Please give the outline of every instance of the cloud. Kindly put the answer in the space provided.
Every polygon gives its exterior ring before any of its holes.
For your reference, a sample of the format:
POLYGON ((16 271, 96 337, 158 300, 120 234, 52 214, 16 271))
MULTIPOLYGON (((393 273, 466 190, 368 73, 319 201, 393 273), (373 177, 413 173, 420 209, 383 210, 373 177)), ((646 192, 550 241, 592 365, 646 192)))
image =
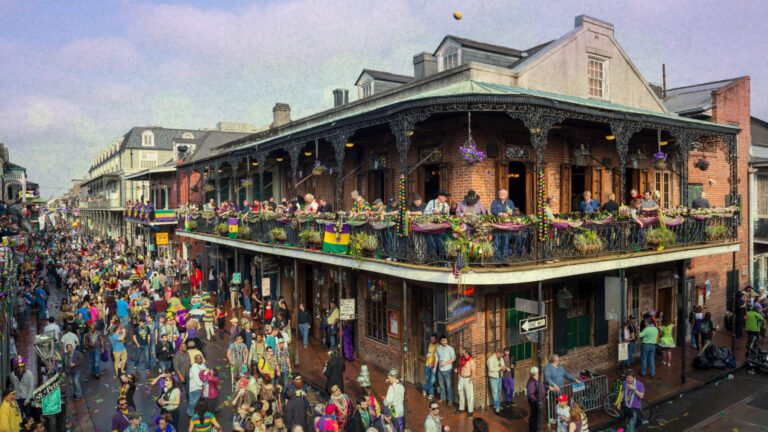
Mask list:
POLYGON ((64 67, 91 73, 106 70, 118 70, 124 68, 134 69, 138 64, 141 58, 137 49, 128 41, 124 39, 108 37, 96 37, 79 39, 61 47, 54 55, 59 64, 64 67))

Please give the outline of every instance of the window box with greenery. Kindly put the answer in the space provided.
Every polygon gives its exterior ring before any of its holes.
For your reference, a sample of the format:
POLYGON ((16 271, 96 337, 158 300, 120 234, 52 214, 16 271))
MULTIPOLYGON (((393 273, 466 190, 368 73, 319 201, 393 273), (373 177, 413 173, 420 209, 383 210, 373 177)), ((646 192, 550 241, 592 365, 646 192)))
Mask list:
POLYGON ((725 238, 727 235, 727 230, 725 226, 721 225, 716 225, 712 226, 708 226, 705 230, 707 240, 717 240, 725 238))
POLYGON ((585 230, 573 236, 573 245, 577 251, 583 254, 593 253, 598 252, 603 249, 603 243, 595 231, 585 230))
POLYGON ((270 231, 270 237, 273 242, 284 241, 287 239, 287 235, 285 230, 280 228, 275 228, 270 231))

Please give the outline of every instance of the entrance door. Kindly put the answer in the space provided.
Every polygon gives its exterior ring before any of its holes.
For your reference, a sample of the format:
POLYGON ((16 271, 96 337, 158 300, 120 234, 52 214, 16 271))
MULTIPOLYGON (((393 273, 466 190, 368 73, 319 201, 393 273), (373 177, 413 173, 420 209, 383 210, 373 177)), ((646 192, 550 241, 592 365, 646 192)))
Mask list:
POLYGON ((523 162, 515 161, 510 161, 508 167, 507 180, 507 187, 509 194, 509 198, 522 213, 529 214, 528 203, 528 170, 526 166, 523 162))
POLYGON ((441 188, 441 170, 439 164, 430 164, 426 165, 423 165, 421 178, 423 182, 421 186, 422 199, 426 202, 437 197, 437 194, 441 188))
POLYGON ((426 363, 426 353, 430 341, 430 337, 435 331, 433 302, 434 304, 434 292, 432 288, 420 287, 411 286, 413 292, 411 314, 414 331, 410 332, 411 336, 409 343, 410 348, 408 358, 409 366, 409 381, 424 383, 426 378, 423 365, 426 363))
POLYGON ((391 192, 389 174, 387 170, 372 170, 368 172, 368 180, 367 184, 368 188, 368 194, 365 196, 369 199, 369 203, 380 197, 384 203, 391 196, 391 192))
POLYGON ((633 189, 637 190, 641 196, 645 190, 651 190, 652 188, 650 182, 650 172, 646 169, 627 169, 625 173, 627 185, 625 198, 627 203, 631 199, 630 192, 633 189))
POLYGON ((571 166, 571 211, 575 212, 579 210, 579 205, 583 199, 583 192, 592 189, 591 174, 591 167, 571 166))
POLYGON ((657 293, 656 304, 656 308, 657 312, 663 312, 663 317, 665 321, 672 322, 676 316, 676 308, 674 302, 674 298, 675 280, 671 271, 663 271, 657 273, 656 278, 657 293))
POLYGON ((530 289, 487 297, 487 338, 486 358, 498 347, 509 347, 511 356, 516 360, 515 379, 519 389, 521 384, 527 381, 531 367, 537 364, 538 360, 535 345, 527 340, 525 336, 520 334, 519 322, 531 315, 515 309, 515 298, 519 297, 531 300, 532 296, 530 289))

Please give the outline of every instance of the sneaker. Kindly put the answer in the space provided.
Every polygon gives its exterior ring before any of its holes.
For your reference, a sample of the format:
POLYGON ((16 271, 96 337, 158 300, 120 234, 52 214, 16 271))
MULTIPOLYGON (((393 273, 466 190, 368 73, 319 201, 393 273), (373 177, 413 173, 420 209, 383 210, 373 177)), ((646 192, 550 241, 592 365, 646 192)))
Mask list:
POLYGON ((427 395, 426 391, 422 391, 422 396, 424 397, 428 396, 427 395))
POLYGON ((434 395, 429 395, 427 396, 428 400, 432 400, 433 396, 434 395))
POLYGON ((468 414, 468 418, 471 419, 473 419, 473 413, 469 412, 468 414))
POLYGON ((501 410, 502 409, 498 408, 494 410, 496 414, 500 414, 501 410))

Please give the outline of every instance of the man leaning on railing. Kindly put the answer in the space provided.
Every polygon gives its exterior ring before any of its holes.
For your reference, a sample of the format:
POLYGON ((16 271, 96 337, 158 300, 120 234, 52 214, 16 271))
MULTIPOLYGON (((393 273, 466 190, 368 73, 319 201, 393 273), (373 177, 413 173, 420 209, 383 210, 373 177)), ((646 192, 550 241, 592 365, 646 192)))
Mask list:
POLYGON ((549 359, 550 363, 544 366, 544 382, 550 392, 557 394, 561 394, 561 389, 564 385, 564 381, 567 377, 570 381, 575 381, 578 385, 582 384, 581 380, 573 376, 565 370, 565 368, 560 366, 559 354, 552 354, 549 359))

